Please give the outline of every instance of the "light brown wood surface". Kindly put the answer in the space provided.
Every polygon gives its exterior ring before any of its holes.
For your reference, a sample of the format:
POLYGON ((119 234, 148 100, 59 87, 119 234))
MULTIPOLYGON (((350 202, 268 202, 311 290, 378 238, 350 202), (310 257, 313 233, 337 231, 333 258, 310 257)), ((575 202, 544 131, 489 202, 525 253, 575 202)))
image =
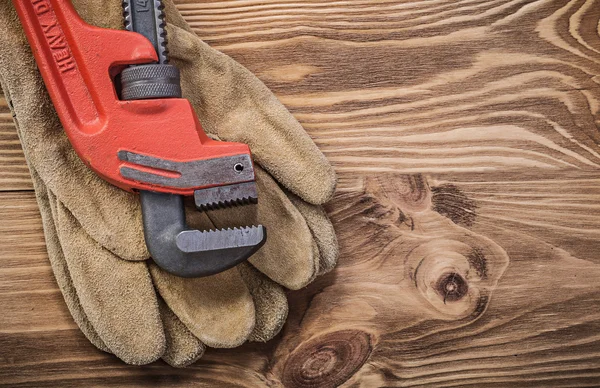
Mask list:
POLYGON ((339 267, 304 290, 289 293, 291 314, 282 334, 268 344, 249 344, 234 350, 211 350, 193 367, 179 371, 159 362, 145 367, 130 367, 92 347, 71 320, 47 262, 42 227, 26 164, 6 104, 0 110, 0 385, 14 387, 107 386, 378 387, 600 387, 600 26, 600 1, 503 0, 349 1, 178 1, 178 6, 195 31, 207 42, 238 60, 261 78, 301 122, 339 172, 339 186, 334 200, 327 206, 339 236, 341 251, 339 267))

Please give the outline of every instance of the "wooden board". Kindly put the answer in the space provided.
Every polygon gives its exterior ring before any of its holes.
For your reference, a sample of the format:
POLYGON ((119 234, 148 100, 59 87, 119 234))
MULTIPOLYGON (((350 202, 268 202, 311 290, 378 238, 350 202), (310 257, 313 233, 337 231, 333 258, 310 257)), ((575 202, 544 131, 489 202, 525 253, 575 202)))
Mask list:
POLYGON ((233 350, 209 350, 201 361, 182 371, 157 363, 143 367, 130 367, 90 345, 70 318, 47 262, 42 227, 25 163, 6 104, 0 113, 0 385, 13 387, 122 386, 365 387, 584 387, 600 386, 600 140, 598 132, 600 101, 600 1, 501 0, 357 1, 303 2, 241 0, 229 2, 179 0, 177 5, 200 37, 241 62, 261 78, 294 113, 334 165, 340 177, 335 199, 327 206, 339 236, 341 252, 339 267, 304 290, 289 293, 291 314, 282 334, 267 344, 248 344, 233 350))

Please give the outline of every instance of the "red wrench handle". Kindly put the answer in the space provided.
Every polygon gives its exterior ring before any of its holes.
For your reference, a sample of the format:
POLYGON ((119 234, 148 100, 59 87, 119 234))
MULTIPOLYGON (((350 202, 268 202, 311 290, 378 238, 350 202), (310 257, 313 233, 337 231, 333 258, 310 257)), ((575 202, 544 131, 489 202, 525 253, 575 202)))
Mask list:
POLYGON ((191 176, 172 185, 164 182, 181 178, 182 173, 193 169, 169 170, 167 166, 203 166, 202 161, 235 156, 251 162, 249 148, 245 144, 213 141, 206 136, 189 101, 178 98, 128 101, 119 100, 111 77, 127 65, 157 62, 157 56, 153 45, 141 35, 127 31, 104 29, 89 25, 81 19, 69 0, 13 0, 42 76, 67 135, 80 158, 93 170, 106 180, 126 190, 145 190, 187 195, 192 195, 195 190, 217 185, 237 183, 254 180, 253 166, 248 166, 246 173, 213 179, 194 180, 191 176), (144 181, 136 180, 122 174, 123 169, 140 171, 155 178, 144 181), (159 161, 145 166, 131 161, 135 159, 159 161), (137 155, 137 158, 119 158, 119 155, 137 155))

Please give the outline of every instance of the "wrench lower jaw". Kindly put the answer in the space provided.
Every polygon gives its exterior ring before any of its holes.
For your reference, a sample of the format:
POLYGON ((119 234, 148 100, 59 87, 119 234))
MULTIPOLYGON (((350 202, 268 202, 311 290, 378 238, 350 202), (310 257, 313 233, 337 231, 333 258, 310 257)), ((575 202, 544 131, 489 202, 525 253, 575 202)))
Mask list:
POLYGON ((209 250, 194 252, 184 252, 178 249, 168 249, 168 251, 164 251, 165 245, 156 247, 150 249, 154 262, 160 267, 170 273, 182 277, 191 278, 209 276, 219 273, 231 268, 240 263, 245 261, 250 257, 264 244, 266 237, 266 230, 261 227, 264 238, 256 245, 209 250))
POLYGON ((185 214, 182 196, 178 195, 141 191, 140 195, 142 206, 144 232, 147 246, 156 264, 168 272, 181 277, 198 277, 209 276, 226 270, 246 260, 260 248, 266 242, 266 229, 262 226, 258 226, 212 231, 201 231, 189 229, 185 222, 185 214))
POLYGON ((160 267, 170 273, 185 278, 194 278, 213 275, 227 270, 245 261, 258 250, 261 246, 251 246, 249 247, 231 248, 200 252, 188 253, 184 253, 180 251, 170 252, 163 254, 153 255, 154 262, 160 267))

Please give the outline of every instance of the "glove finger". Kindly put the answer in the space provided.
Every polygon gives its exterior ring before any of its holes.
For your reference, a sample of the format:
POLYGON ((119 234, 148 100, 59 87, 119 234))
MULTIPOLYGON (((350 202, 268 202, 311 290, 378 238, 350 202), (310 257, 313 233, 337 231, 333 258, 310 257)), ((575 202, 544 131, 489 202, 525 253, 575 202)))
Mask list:
POLYGON ((49 199, 47 190, 45 186, 39 178, 36 171, 32 169, 31 174, 42 219, 49 260, 56 280, 68 308, 74 320, 82 332, 91 343, 99 349, 109 353, 110 351, 104 343, 89 321, 81 305, 69 273, 63 251, 62 250, 54 222, 53 210, 49 199))
POLYGON ((172 61, 181 71, 183 96, 189 99, 194 107, 206 132, 216 135, 223 140, 246 143, 250 146, 255 160, 284 186, 308 202, 320 205, 330 199, 335 189, 336 181, 334 170, 324 156, 298 122, 263 83, 244 67, 226 55, 211 48, 203 42, 193 33, 173 25, 168 25, 169 47, 172 61))
POLYGON ((318 248, 320 260, 318 275, 324 274, 332 270, 337 263, 339 252, 338 244, 336 234, 332 224, 325 211, 321 206, 313 205, 308 203, 291 193, 287 193, 290 200, 293 203, 304 218, 310 230, 318 248))
POLYGON ((237 267, 254 300, 256 315, 256 324, 248 339, 249 341, 266 342, 278 334, 283 326, 286 320, 288 312, 288 306, 286 294, 282 287, 278 285, 248 263, 242 263, 237 267))
POLYGON ((164 301, 159 298, 159 308, 164 328, 166 341, 166 347, 165 352, 162 356, 163 360, 173 367, 186 367, 200 359, 205 351, 205 345, 189 331, 186 327, 168 307, 164 301))
POLYGON ((290 289, 298 289, 304 287, 314 279, 317 273, 319 265, 319 252, 311 233, 304 218, 269 174, 255 165, 257 178, 257 187, 259 199, 257 206, 243 206, 207 212, 208 216, 218 228, 231 227, 259 223, 265 226, 268 232, 267 242, 248 260, 251 264, 274 281, 290 289))
POLYGON ((105 249, 88 235, 60 201, 56 201, 57 219, 56 223, 59 239, 63 248, 68 269, 84 312, 100 337, 113 354, 130 364, 140 365, 156 361, 165 351, 165 338, 155 292, 145 263, 131 262, 125 261, 105 249))
POLYGON ((121 257, 134 260, 145 259, 148 255, 141 231, 141 211, 134 195, 125 192, 101 180, 81 162, 70 145, 51 103, 13 6, 10 2, 0 2, 0 23, 3 27, 4 39, 0 51, 0 73, 3 89, 10 101, 24 152, 30 166, 35 167, 40 178, 68 209, 74 214, 88 234, 108 249, 121 257), (82 195, 82 187, 86 187, 86 195, 82 195))
POLYGON ((169 307, 194 336, 208 346, 216 348, 230 348, 239 346, 244 343, 254 328, 255 318, 254 305, 250 294, 238 272, 235 268, 212 276, 201 278, 182 278, 163 271, 153 263, 149 263, 150 272, 158 291, 169 307))
MULTIPOLYGON (((176 367, 184 367, 189 365, 198 360, 204 354, 205 346, 195 337, 194 337, 172 312, 163 301, 159 299, 159 309, 165 332, 166 346, 165 352, 161 358, 170 365, 176 367)), ((66 266, 60 245, 55 231, 51 232, 47 231, 45 236, 52 238, 53 243, 48 245, 50 251, 56 252, 60 255, 53 255, 62 259, 59 272, 53 267, 56 278, 60 278, 59 283, 66 283, 69 287, 67 291, 69 296, 65 295, 65 300, 70 300, 67 304, 74 318, 90 342, 100 349, 110 353, 110 351, 102 341, 83 312, 66 266)), ((49 204, 39 207, 45 209, 49 204)), ((50 217, 50 222, 53 227, 53 221, 50 217)), ((43 183, 39 183, 43 188, 43 183)))

